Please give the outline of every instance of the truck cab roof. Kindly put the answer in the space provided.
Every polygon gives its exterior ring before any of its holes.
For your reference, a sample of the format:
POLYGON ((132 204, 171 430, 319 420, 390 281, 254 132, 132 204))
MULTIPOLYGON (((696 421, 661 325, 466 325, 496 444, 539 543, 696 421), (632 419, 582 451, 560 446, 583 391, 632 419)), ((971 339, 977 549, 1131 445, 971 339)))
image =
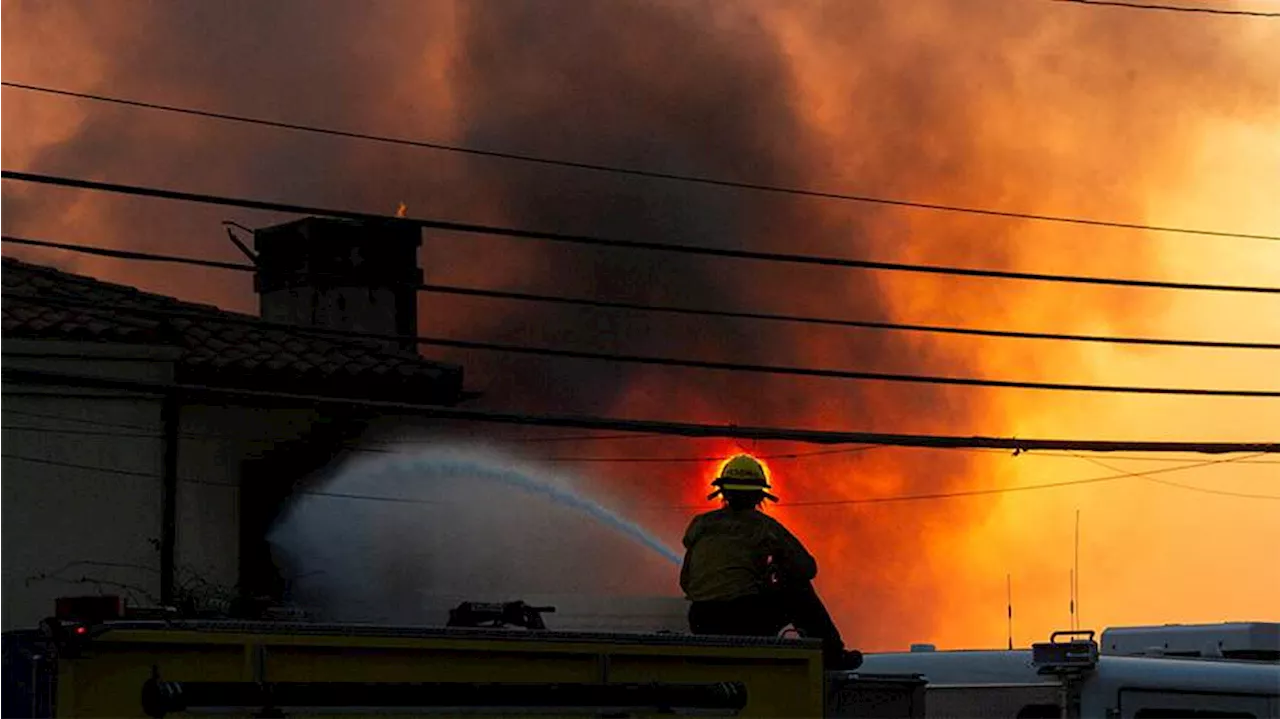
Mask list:
MULTIPOLYGON (((1114 656, 1102 655, 1084 680, 1091 685, 1174 687, 1189 691, 1201 691, 1280 694, 1280 663, 1210 658, 1169 658, 1114 656)), ((1029 650, 979 650, 867 654, 859 671, 882 674, 921 674, 931 685, 1018 685, 1056 683, 1055 676, 1041 673, 1029 650)))

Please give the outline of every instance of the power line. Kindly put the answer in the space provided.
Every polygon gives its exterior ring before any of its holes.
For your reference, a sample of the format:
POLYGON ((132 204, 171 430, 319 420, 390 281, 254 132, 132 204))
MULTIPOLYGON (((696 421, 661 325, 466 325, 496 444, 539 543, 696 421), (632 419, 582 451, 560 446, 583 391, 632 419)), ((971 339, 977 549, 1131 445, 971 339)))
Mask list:
MULTIPOLYGON (((1113 469, 1117 474, 1091 478, 1013 487, 964 490, 923 494, 875 497, 841 500, 819 500, 784 503, 779 503, 780 506, 830 506, 872 504, 893 502, 930 500, 1023 492, 1109 482, 1130 478, 1146 478, 1150 475, 1159 474, 1234 462, 1244 457, 1203 461, 1174 467, 1169 467, 1138 472, 1122 472, 1113 469)), ((1264 495, 1255 495, 1255 498, 1280 500, 1280 496, 1264 495)), ((1186 489, 1185 485, 1170 483, 1168 485, 1186 489)))
MULTIPOLYGON (((800 508, 926 501, 1046 490, 1088 484, 1102 483, 1131 478, 1146 478, 1140 474, 1131 472, 1099 477, 1023 486, 908 495, 890 495, 844 500, 823 500, 778 502, 777 507, 800 508)), ((344 499, 420 504, 441 504, 433 500, 354 493, 336 493, 324 491, 308 491, 307 494, 344 499)), ((651 504, 635 507, 639 509, 698 510, 706 509, 706 505, 670 505, 651 504)), ((1261 495, 1224 492, 1215 493, 1248 498, 1280 501, 1280 495, 1261 495)), ((1195 468, 1232 460, 1221 460, 1214 462, 1206 462, 1152 471, 1175 471, 1195 468)), ((1153 480, 1158 483, 1174 488, 1194 490, 1202 489, 1165 480, 1153 480)))
POLYGON ((1247 493, 1228 490, 1222 490, 1193 486, 1159 478, 1143 477, 1142 479, 1152 482, 1180 489, 1202 493, 1239 498, 1270 500, 1280 500, 1280 496, 1252 493, 1247 493))
MULTIPOLYGON (((907 495, 893 495, 843 500, 823 500, 778 502, 779 507, 813 507, 922 501, 1035 491, 1081 485, 1103 483, 1132 478, 1140 478, 1174 488, 1245 498, 1280 501, 1280 495, 1251 494, 1207 489, 1151 477, 1150 474, 1179 471, 1226 463, 1247 462, 1247 457, 1256 455, 1246 455, 1241 457, 1192 463, 1148 472, 1120 472, 1113 475, 1091 478, 1012 487, 907 495)), ((304 494, 344 499, 423 504, 442 504, 438 501, 430 500, 317 490, 307 490, 304 494)), ((637 507, 642 508, 693 510, 705 509, 705 505, 661 505, 654 504, 637 507)))
POLYGON ((668 305, 589 299, 431 284, 420 285, 420 290, 432 293, 607 309, 722 318, 782 322, 859 329, 929 333, 998 338, 1163 346, 1220 349, 1280 350, 1280 343, 1210 340, 1195 340, 1054 333, 928 325, 817 317, 791 314, 705 309, 668 305))
MULTIPOLYGON (((439 294, 564 305, 603 309, 781 322, 888 331, 905 331, 1016 339, 1023 339, 1224 349, 1280 350, 1280 343, 1109 336, 967 328, 816 317, 790 314, 704 309, 680 306, 591 299, 425 283, 417 286, 417 290, 439 294)), ((3 241, 12 243, 122 259, 172 263, 248 272, 257 271, 254 265, 224 262, 200 258, 115 249, 8 236, 3 236, 3 241)))
MULTIPOLYGON (((540 461, 575 463, 619 463, 623 464, 640 463, 698 463, 719 462, 730 458, 735 455, 716 455, 696 457, 535 457, 540 461)), ((804 451, 752 454, 755 458, 768 461, 795 460, 823 456, 854 454, 883 448, 884 445, 865 444, 858 446, 804 451)))
MULTIPOLYGON (((660 464, 706 463, 717 462, 729 459, 732 455, 716 455, 718 456, 650 457, 627 456, 621 457, 565 456, 531 456, 526 459, 542 462, 561 463, 660 464)), ((12 425, 2 425, 0 429, 11 431, 22 431, 79 436, 89 436, 161 440, 160 432, 125 432, 12 425)), ((851 454, 880 448, 874 444, 856 447, 753 455, 758 459, 772 461, 802 459, 817 456, 827 456, 839 454, 851 454)), ((392 454, 412 449, 409 443, 353 442, 342 445, 347 449, 360 453, 392 454)), ((233 438, 228 435, 209 433, 180 433, 182 439, 218 439, 233 438)), ((247 441, 270 441, 265 439, 241 438, 247 441)))
MULTIPOLYGON (((1240 498, 1271 500, 1280 500, 1280 496, 1224 490, 1187 485, 1163 479, 1147 476, 1152 473, 1142 473, 1134 475, 1147 481, 1195 492, 1240 498)), ((1091 457, 1077 454, 1073 454, 1072 456, 1112 471, 1121 471, 1119 468, 1091 457)))
POLYGON ((313 406, 357 407, 462 421, 599 430, 610 430, 690 437, 711 437, 785 441, 814 444, 860 444, 943 449, 983 448, 1017 451, 1061 450, 1091 452, 1168 452, 1205 454, 1254 453, 1280 453, 1280 442, 1217 442, 1037 439, 893 433, 856 432, 613 418, 599 416, 482 410, 415 403, 318 394, 309 394, 133 379, 113 378, 38 369, 15 369, 3 367, 0 374, 11 381, 123 389, 227 400, 278 400, 313 406))
POLYGON ((45 458, 41 458, 9 453, 0 453, 5 458, 62 468, 86 470, 115 475, 145 478, 160 478, 158 473, 79 464, 45 458))
MULTIPOLYGON (((872 372, 828 368, 742 363, 649 355, 613 353, 454 339, 428 336, 415 336, 310 327, 266 321, 250 316, 239 317, 229 313, 216 316, 216 321, 299 334, 345 338, 403 341, 410 340, 422 345, 468 350, 584 360, 745 373, 832 379, 1031 390, 1193 396, 1271 398, 1280 397, 1280 389, 1233 389, 1083 384, 872 372)), ((141 316, 209 320, 207 313, 108 304, 40 295, 8 292, 0 294, 0 298, 34 301, 50 306, 79 307, 87 310, 121 310, 141 316)))
MULTIPOLYGON (((1186 459, 1170 457, 1131 455, 1122 455, 1113 453, 1108 455, 1108 459, 1119 461, 1144 462, 1187 463, 1186 459)), ((1067 452, 1041 451, 1018 453, 1015 456, 1023 456, 1041 458, 1074 459, 1080 455, 1067 452)), ((1255 460, 1244 459, 1235 462, 1239 464, 1280 464, 1280 460, 1255 459, 1255 460)), ((998 452, 1002 454, 1007 454, 1001 450, 985 449, 974 449, 969 451, 987 453, 998 452)))
MULTIPOLYGON (((1137 472, 1126 472, 1094 458, 1076 454, 1069 455, 1089 462, 1118 473, 1102 477, 1006 488, 997 488, 911 495, 899 495, 841 500, 795 501, 780 503, 780 506, 821 506, 867 504, 952 498, 1038 490, 1105 482, 1128 478, 1139 478, 1185 490, 1241 498, 1269 500, 1280 500, 1280 496, 1230 491, 1186 485, 1152 477, 1153 475, 1220 464, 1247 462, 1261 453, 1244 456, 1185 464, 1175 467, 1137 472)), ((152 478, 159 477, 154 473, 78 464, 61 461, 10 454, 3 454, 8 458, 60 467, 95 471, 119 475, 152 478)), ((771 460, 870 450, 877 446, 858 447, 774 455, 760 455, 761 459, 771 460)), ((416 502, 420 500, 306 490, 305 494, 343 498, 416 502)), ((703 457, 699 458, 633 458, 612 460, 620 462, 709 462, 722 460, 726 457, 703 457)), ((589 458, 536 458, 545 461, 589 461, 589 458)), ((667 508, 696 509, 701 505, 662 505, 667 508)), ((48 430, 44 428, 4 427, 4 429, 26 429, 61 432, 66 430, 48 430)), ((125 437, 141 436, 110 433, 102 433, 125 437)), ((224 483, 207 483, 222 486, 235 486, 224 483)))
MULTIPOLYGON (((119 429, 138 430, 134 433, 60 428, 7 425, 2 429, 18 431, 34 431, 73 435, 155 439, 160 439, 159 429, 145 426, 18 410, 8 408, 7 413, 16 415, 119 429)), ((544 462, 587 463, 701 463, 723 461, 730 455, 685 457, 591 457, 550 455, 527 457, 532 460, 544 462)), ((881 445, 862 445, 851 447, 759 454, 752 455, 767 461, 798 460, 821 456, 852 454, 885 447, 881 445)), ((505 442, 522 443, 542 441, 555 442, 652 438, 661 435, 653 434, 647 435, 629 434, 607 435, 567 435, 543 438, 505 438, 505 442)), ((351 443, 349 448, 358 451, 374 451, 382 453, 411 449, 413 442, 370 442, 351 443)), ((243 441, 266 441, 240 435, 205 432, 184 432, 179 435, 185 439, 233 439, 243 441)), ((1187 460, 1175 458, 1120 455, 1110 455, 1108 459, 1124 461, 1171 462, 1189 467, 1187 460)), ((1089 459, 1077 453, 1025 452, 1018 456, 1071 459, 1089 459)), ((1233 464, 1246 465, 1280 464, 1277 460, 1245 458, 1233 458, 1233 464)), ((1008 454, 1004 450, 962 448, 955 451, 1008 454)), ((1097 463, 1105 468, 1118 472, 1124 471, 1114 466, 1097 463)))
MULTIPOLYGON (((616 440, 647 439, 662 436, 658 434, 628 433, 622 434, 595 434, 561 435, 538 437, 519 437, 503 438, 504 442, 519 443, 523 444, 616 440)), ((109 422, 84 418, 35 412, 9 408, 5 413, 23 416, 97 426, 136 430, 147 433, 145 437, 157 436, 159 430, 155 427, 125 423, 109 422)), ((232 439, 252 442, 254 438, 243 435, 237 435, 217 433, 193 433, 182 434, 186 438, 232 439)), ((141 435, 123 435, 136 437, 141 435)))
MULTIPOLYGON (((4 411, 8 414, 110 428, 138 430, 147 434, 100 433, 104 435, 147 438, 158 437, 159 430, 155 427, 36 412, 11 408, 4 411)), ((637 439, 647 439, 663 436, 659 434, 627 434, 564 435, 533 438, 503 438, 504 442, 523 443, 637 439)), ((757 456, 765 460, 794 459, 859 452, 884 447, 879 444, 795 452, 780 452, 757 456)), ((1108 459, 1120 461, 1171 462, 1183 465, 1188 464, 1186 459, 1152 456, 1120 455, 1109 453, 1108 459)), ((1079 459, 1084 455, 1068 452, 1037 451, 1033 452, 1018 452, 1013 455, 1040 458, 1079 459)), ((238 435, 204 432, 198 433, 182 433, 185 439, 231 439, 250 441, 254 438, 238 435)), ((1280 460, 1237 458, 1233 464, 1280 464, 1280 460)), ((961 448, 953 451, 1008 454, 1007 450, 961 448)), ((584 459, 548 456, 531 457, 540 461, 580 461, 584 459)), ((672 458, 672 461, 720 461, 727 457, 706 458, 672 458)), ((47 428, 5 427, 11 429, 35 429, 58 432, 70 432, 74 430, 47 428)), ((409 442, 397 443, 374 443, 380 446, 390 447, 411 446, 409 442)))
MULTIPOLYGON (((160 438, 160 431, 158 427, 52 414, 10 408, 3 411, 7 414, 93 426, 136 431, 132 434, 126 433, 104 432, 91 434, 87 431, 59 428, 6 426, 4 429, 52 431, 66 433, 72 432, 94 436, 116 436, 138 438, 160 438)), ((646 439, 662 436, 658 434, 629 433, 621 434, 596 434, 561 435, 538 437, 519 437, 501 438, 505 442, 521 444, 646 439)), ((184 432, 179 435, 186 439, 225 439, 249 442, 256 441, 274 441, 270 439, 257 439, 247 435, 207 432, 184 432)), ((389 447, 402 446, 409 443, 382 442, 373 444, 389 447)))
POLYGON ((1029 381, 857 371, 828 368, 742 363, 649 355, 610 353, 429 337, 418 337, 414 340, 421 344, 467 350, 519 354, 570 359, 625 363, 733 372, 832 379, 1031 390, 1163 395, 1271 398, 1280 397, 1280 389, 1232 389, 1089 384, 1029 381))
MULTIPOLYGON (((1110 482, 1131 478, 1146 478, 1147 474, 1178 471, 1234 461, 1232 459, 1224 459, 1153 470, 1143 473, 1128 472, 1091 478, 1013 487, 953 491, 923 494, 874 497, 844 500, 822 500, 779 503, 779 506, 789 506, 802 507, 856 505, 944 499, 1014 493, 1110 482)), ((1266 495, 1255 495, 1256 498, 1280 500, 1280 496, 1266 495)), ((1168 486, 1184 488, 1187 486, 1170 482, 1168 486)))
POLYGON ((5 87, 159 111, 352 139, 545 165, 648 178, 823 199, 895 206, 908 208, 1057 223, 1180 234, 1280 241, 1280 236, 1222 231, 1021 212, 916 201, 699 176, 559 159, 512 152, 486 150, 449 144, 365 133, 171 105, 6 81, 1 84, 5 87))
MULTIPOLYGON (((1129 478, 1144 478, 1148 475, 1197 468, 1236 461, 1230 458, 1209 461, 1139 473, 1130 472, 1100 477, 1023 486, 905 495, 891 495, 853 499, 779 502, 777 506, 799 508, 829 506, 839 506, 924 501, 1025 492, 1107 482, 1129 478)), ((160 477, 157 473, 126 470, 34 457, 10 453, 2 453, 4 458, 63 468, 155 479, 160 477)), ((297 494, 341 499, 375 501, 393 503, 438 505, 447 503, 436 500, 320 490, 300 490, 297 494)), ((704 505, 669 505, 649 504, 636 507, 641 508, 684 510, 704 509, 704 505)), ((1280 496, 1214 492, 1253 499, 1280 500, 1280 496)), ((237 486, 229 483, 184 479, 179 480, 185 483, 231 487, 237 486)), ((1160 481, 1166 486, 1187 490, 1204 491, 1203 489, 1173 482, 1160 481)))
POLYGON ((3 179, 169 200, 236 207, 245 209, 309 215, 364 221, 397 222, 422 228, 454 232, 546 241, 638 251, 651 251, 745 260, 880 271, 1138 288, 1280 294, 1280 287, 1245 286, 1035 273, 863 260, 822 256, 729 249, 658 242, 621 240, 594 236, 416 218, 399 218, 379 214, 180 191, 15 171, 5 170, 0 175, 3 179))
POLYGON ((1178 6, 1118 1, 1120 0, 1051 0, 1056 2, 1136 9, 1208 14, 1275 18, 1280 17, 1280 13, 1271 12, 1225 9, 1195 6, 1178 6))
POLYGON ((572 435, 561 435, 542 437, 533 437, 504 439, 504 441, 524 443, 548 443, 594 441, 603 441, 649 439, 662 436, 658 434, 647 433, 603 434, 596 433, 592 434, 572 435))
POLYGON ((200 258, 93 246, 71 243, 66 243, 4 235, 0 240, 6 243, 54 249, 78 253, 126 260, 178 264, 218 269, 253 272, 258 268, 252 265, 200 258))

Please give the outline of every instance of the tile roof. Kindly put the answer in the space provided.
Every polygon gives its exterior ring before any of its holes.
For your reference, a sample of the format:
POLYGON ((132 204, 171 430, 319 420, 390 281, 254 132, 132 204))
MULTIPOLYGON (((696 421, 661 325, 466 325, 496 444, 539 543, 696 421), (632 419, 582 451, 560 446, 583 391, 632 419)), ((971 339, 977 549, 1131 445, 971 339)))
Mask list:
POLYGON ((183 350, 177 370, 178 381, 218 386, 263 387, 285 391, 377 397, 451 404, 463 399, 461 367, 428 360, 411 351, 392 348, 377 340, 319 336, 264 323, 256 317, 189 302, 6 257, 3 258, 2 328, 4 337, 171 345, 183 350))

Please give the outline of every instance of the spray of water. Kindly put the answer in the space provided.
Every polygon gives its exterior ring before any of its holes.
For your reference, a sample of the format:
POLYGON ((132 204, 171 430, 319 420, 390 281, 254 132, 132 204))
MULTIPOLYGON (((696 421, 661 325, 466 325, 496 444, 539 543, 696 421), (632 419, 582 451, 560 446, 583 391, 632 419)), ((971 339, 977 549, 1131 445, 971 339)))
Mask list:
POLYGON ((404 478, 429 477, 439 481, 457 480, 464 481, 489 481, 501 483, 549 500, 562 506, 578 511, 586 516, 631 538, 676 565, 680 565, 681 557, 661 541, 643 528, 568 487, 558 484, 551 477, 508 465, 497 465, 477 457, 451 457, 429 452, 421 452, 411 455, 394 457, 377 471, 404 478))
POLYGON ((493 450, 455 447, 423 447, 351 464, 326 483, 299 498, 273 530, 270 538, 278 561, 292 579, 291 598, 325 618, 343 621, 435 622, 458 599, 495 601, 542 596, 608 597, 678 597, 675 570, 681 559, 662 539, 587 495, 589 484, 538 468, 493 450))

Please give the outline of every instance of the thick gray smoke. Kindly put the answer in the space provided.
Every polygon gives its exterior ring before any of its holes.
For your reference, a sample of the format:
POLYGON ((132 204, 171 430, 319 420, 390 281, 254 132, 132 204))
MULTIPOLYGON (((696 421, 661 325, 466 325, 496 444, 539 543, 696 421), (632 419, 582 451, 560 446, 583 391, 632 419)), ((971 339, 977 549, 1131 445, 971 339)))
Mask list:
MULTIPOLYGON (((779 40, 755 11, 711 2, 551 2, 453 3, 288 2, 231 6, 205 3, 101 4, 94 40, 112 75, 111 93, 339 127, 425 137, 453 136, 459 143, 552 156, 782 184, 805 184, 816 153, 779 40), (447 56, 444 77, 423 76, 424 57, 447 56)), ((103 106, 88 106, 89 118, 68 140, 39 153, 28 169, 389 212, 404 200, 410 215, 444 217, 642 240, 654 239, 720 246, 802 246, 854 255, 867 240, 857 228, 825 228, 808 205, 718 189, 389 147, 103 106)), ((821 303, 838 296, 867 316, 886 315, 874 284, 841 273, 795 273, 750 263, 709 262, 687 256, 556 248, 545 244, 436 234, 428 237, 423 260, 429 280, 731 309, 746 297, 751 306, 821 303)), ((424 295, 423 332, 628 352, 714 356, 745 361, 803 364, 796 328, 727 321, 699 322, 531 304, 487 303, 424 295)), ((502 405, 587 412, 617 411, 635 379, 658 375, 673 388, 695 384, 739 423, 767 411, 797 422, 805 401, 751 399, 741 388, 758 386, 754 397, 794 395, 794 382, 720 375, 676 376, 624 366, 469 353, 449 357, 465 364, 474 386, 502 405)), ((6 192, 5 221, 9 230, 173 252, 236 258, 217 223, 228 217, 259 225, 269 218, 226 210, 93 196, 87 199, 100 220, 90 227, 65 211, 65 194, 6 192)), ((174 270, 148 278, 160 290, 227 297, 234 307, 254 306, 245 279, 174 270)), ((872 364, 896 355, 893 342, 845 344, 829 362, 872 364)), ((857 406, 861 389, 850 387, 844 406, 857 406)))
MULTIPOLYGON (((5 0, 5 78, 318 125, 673 172, 1018 210, 1141 219, 1150 182, 1179 173, 1205 116, 1247 115, 1277 105, 1277 85, 1261 67, 1267 38, 1212 19, 1006 0, 854 1, 640 0, 360 1, 23 3, 5 0)), ((1103 235, 1086 246, 1045 226, 818 201, 444 154, 23 95, 5 90, 5 167, 390 213, 403 201, 411 215, 645 240, 981 266, 1105 274, 1152 263, 1142 245, 1103 235), (19 158, 12 138, 45 134, 48 145, 19 158), (84 117, 63 126, 47 120, 60 112, 84 117)), ((939 285, 908 277, 563 247, 495 238, 430 234, 422 255, 428 281, 505 290, 877 320, 1098 332, 1155 314, 1161 307, 1088 294, 966 284, 939 285)), ((1017 431, 1014 403, 982 390, 823 381, 432 350, 432 355, 462 363, 483 407, 834 429, 988 434, 1017 431)), ((857 333, 788 324, 681 318, 423 295, 422 332, 466 339, 731 361, 965 376, 1075 370, 1069 349, 928 340, 904 333, 857 333)), ((950 618, 945 600, 956 569, 928 553, 981 521, 984 505, 910 504, 847 512, 835 509, 793 518, 823 566, 818 579, 846 633, 873 643, 924 635, 950 618)), ((256 227, 281 217, 5 185, 5 232, 239 261, 217 222, 231 218, 256 227)), ((935 492, 985 480, 973 455, 885 452, 779 466, 787 499, 935 492)), ((238 309, 256 305, 248 279, 209 272, 93 263, 94 275, 238 309)), ((689 501, 705 483, 706 463, 619 463, 601 481, 636 503, 689 501)), ((428 508, 316 498, 301 506, 329 513, 325 529, 415 526, 428 540, 432 526, 414 519, 428 508)), ((562 455, 703 456, 733 447, 656 439, 642 443, 557 445, 562 455)), ((379 562, 422 573, 416 546, 377 532, 379 562)), ((663 532, 676 533, 687 517, 667 515, 663 532)), ((484 552, 474 534, 453 546, 484 552)))
POLYGON ((667 628, 683 608, 675 580, 679 557, 665 541, 589 496, 576 483, 496 451, 477 448, 421 446, 351 464, 295 502, 270 535, 278 560, 291 579, 290 600, 314 615, 327 620, 439 625, 447 616, 445 610, 461 601, 549 601, 562 606, 550 626, 602 621, 603 607, 613 606, 614 621, 625 626, 660 606, 653 629, 667 628), (621 598, 651 597, 640 616, 628 616, 617 608, 621 598))

